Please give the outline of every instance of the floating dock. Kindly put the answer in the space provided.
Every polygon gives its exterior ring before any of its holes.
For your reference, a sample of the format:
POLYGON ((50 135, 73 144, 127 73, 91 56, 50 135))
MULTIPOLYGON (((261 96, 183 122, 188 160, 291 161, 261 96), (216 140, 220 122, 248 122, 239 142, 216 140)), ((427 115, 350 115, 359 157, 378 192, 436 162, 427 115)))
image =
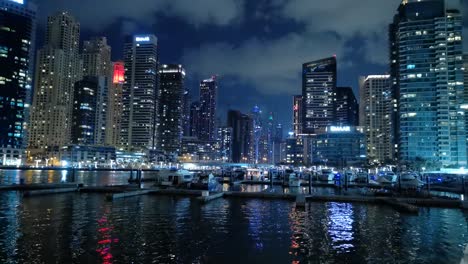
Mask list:
POLYGON ((108 201, 112 201, 118 199, 131 197, 145 195, 149 194, 152 192, 154 192, 154 190, 140 190, 138 191, 133 191, 120 193, 108 194, 107 193, 106 198, 108 201))
POLYGON ((23 192, 23 197, 41 196, 44 195, 59 194, 75 192, 77 191, 77 188, 58 188, 56 189, 51 189, 37 190, 27 191, 23 192))

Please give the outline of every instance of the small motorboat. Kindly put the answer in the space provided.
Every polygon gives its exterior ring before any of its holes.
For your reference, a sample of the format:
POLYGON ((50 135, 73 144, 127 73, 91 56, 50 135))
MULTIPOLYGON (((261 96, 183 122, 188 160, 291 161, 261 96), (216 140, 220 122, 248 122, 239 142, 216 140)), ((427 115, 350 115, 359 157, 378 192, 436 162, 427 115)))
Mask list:
POLYGON ((331 169, 322 169, 321 174, 319 176, 319 180, 321 181, 325 181, 329 182, 330 181, 334 181, 335 177, 335 175, 331 169))
POLYGON ((289 174, 288 186, 291 187, 300 187, 301 185, 302 180, 301 182, 301 180, 296 173, 293 173, 289 174))

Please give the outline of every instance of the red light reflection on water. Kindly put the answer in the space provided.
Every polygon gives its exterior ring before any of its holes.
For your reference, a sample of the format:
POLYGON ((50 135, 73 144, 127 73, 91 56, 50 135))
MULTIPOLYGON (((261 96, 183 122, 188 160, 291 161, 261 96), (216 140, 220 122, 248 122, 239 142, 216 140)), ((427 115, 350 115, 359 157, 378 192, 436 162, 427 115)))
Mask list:
POLYGON ((115 244, 119 242, 119 238, 112 238, 112 234, 111 233, 113 229, 113 226, 109 222, 106 216, 103 216, 101 219, 97 220, 99 226, 98 231, 98 245, 96 251, 98 253, 99 253, 103 261, 101 262, 104 264, 112 264, 113 257, 111 253, 110 252, 113 244, 115 244))

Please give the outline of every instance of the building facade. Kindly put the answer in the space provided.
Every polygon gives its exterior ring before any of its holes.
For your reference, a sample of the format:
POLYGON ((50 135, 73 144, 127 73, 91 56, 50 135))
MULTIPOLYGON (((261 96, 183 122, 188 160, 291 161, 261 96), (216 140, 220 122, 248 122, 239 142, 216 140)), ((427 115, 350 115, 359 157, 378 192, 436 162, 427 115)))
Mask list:
POLYGON ((392 108, 393 110, 391 91, 391 82, 390 75, 372 75, 364 77, 360 77, 360 125, 364 130, 366 137, 368 159, 372 162, 383 163, 387 161, 393 160, 393 154, 391 134, 392 134, 392 108))
POLYGON ((303 64, 302 83, 302 117, 303 129, 302 133, 307 134, 313 134, 315 131, 326 127, 332 125, 335 120, 336 111, 335 100, 337 77, 337 72, 336 57, 327 58, 303 64))
POLYGON ((106 37, 97 37, 90 40, 84 41, 83 46, 83 51, 81 56, 83 63, 83 76, 112 76, 113 65, 111 59, 111 47, 108 45, 106 37))
POLYGON ((336 115, 334 124, 340 126, 358 126, 359 122, 359 104, 357 100, 351 87, 337 87, 336 92, 335 102, 336 110, 336 115))
POLYGON ((399 121, 398 126, 398 147, 400 161, 411 162, 418 158, 430 161, 438 162, 446 166, 465 166, 467 162, 466 147, 465 112, 461 107, 464 103, 462 31, 462 18, 460 7, 452 6, 452 1, 436 0, 417 1, 413 0, 406 0, 401 3, 390 27, 391 65, 392 80, 396 91, 394 95, 397 99, 399 121))
POLYGON ((98 108, 98 102, 97 93, 99 89, 99 81, 98 77, 93 77, 89 76, 76 83, 74 89, 73 118, 71 140, 73 144, 82 145, 95 145, 96 143, 97 122, 98 108))
MULTIPOLYGON (((463 60, 464 78, 464 104, 462 107, 465 111, 465 128, 468 130, 468 115, 466 112, 467 110, 468 112, 468 54, 464 54, 463 56, 463 60)), ((467 132, 467 157, 468 155, 468 131, 467 132)))
POLYGON ((232 157, 232 153, 233 141, 232 143, 233 129, 230 127, 218 127, 218 138, 219 150, 218 150, 220 157, 221 161, 226 162, 231 162, 232 157))
POLYGON ((190 108, 190 137, 199 137, 200 127, 200 103, 198 102, 192 102, 190 108))
POLYGON ((234 110, 230 110, 228 113, 228 119, 227 126, 232 128, 232 162, 237 163, 248 163, 254 161, 254 124, 253 120, 250 116, 234 110))
POLYGON ((204 80, 200 83, 200 100, 199 133, 198 137, 202 140, 216 140, 216 133, 217 135, 216 126, 216 120, 217 98, 217 92, 218 88, 217 81, 215 76, 211 77, 211 78, 204 80))
POLYGON ((29 111, 29 107, 31 103, 32 80, 34 57, 34 48, 36 24, 36 15, 37 7, 30 3, 23 3, 23 4, 8 0, 0 0, 0 110, 0 164, 7 165, 18 164, 24 157, 24 150, 27 144, 28 135, 29 111))
POLYGON ((184 87, 185 71, 182 65, 170 64, 172 65, 162 64, 159 71, 160 76, 159 99, 159 114, 158 137, 158 149, 167 153, 179 153, 183 131, 184 116, 183 113, 184 87))
POLYGON ((191 104, 191 95, 189 91, 185 89, 183 96, 182 111, 183 115, 183 119, 182 126, 183 136, 190 136, 191 126, 191 118, 190 114, 191 104))
POLYGON ((312 147, 312 160, 314 164, 320 165, 333 166, 343 168, 353 166, 361 166, 365 164, 367 159, 366 154, 365 134, 353 127, 345 126, 346 127, 336 126, 331 126, 311 137, 312 147))
POLYGON ((84 41, 83 50, 81 56, 83 63, 83 76, 98 77, 100 82, 99 88, 96 92, 97 102, 96 117, 95 140, 95 145, 106 145, 107 128, 112 128, 111 120, 108 120, 109 116, 109 99, 113 96, 108 92, 112 87, 113 67, 111 59, 111 48, 107 43, 107 39, 104 37, 97 37, 87 41, 84 41), (103 85, 102 81, 106 82, 103 85))
POLYGON ((156 132, 158 103, 157 105, 158 87, 158 72, 159 68, 158 49, 158 41, 155 35, 137 35, 127 37, 124 47, 125 81, 123 88, 123 110, 121 126, 121 141, 125 149, 130 150, 142 150, 155 149, 157 143, 156 132))
POLYGON ((118 147, 122 146, 121 139, 121 125, 123 109, 123 85, 125 81, 125 68, 123 62, 119 61, 113 63, 113 73, 112 84, 108 92, 108 108, 107 115, 106 138, 106 144, 104 145, 118 147))
POLYGON ((65 12, 62 12, 48 18, 45 46, 37 52, 34 94, 33 103, 31 113, 31 119, 29 145, 31 153, 40 153, 55 152, 59 151, 60 147, 70 143, 73 106, 73 94, 75 82, 81 80, 82 74, 82 69, 79 54, 79 47, 80 25, 71 15, 65 12))
POLYGON ((302 109, 302 104, 303 100, 302 99, 302 95, 295 95, 297 96, 293 96, 293 131, 295 135, 299 135, 303 134, 302 132, 303 128, 303 124, 302 120, 303 116, 302 109))

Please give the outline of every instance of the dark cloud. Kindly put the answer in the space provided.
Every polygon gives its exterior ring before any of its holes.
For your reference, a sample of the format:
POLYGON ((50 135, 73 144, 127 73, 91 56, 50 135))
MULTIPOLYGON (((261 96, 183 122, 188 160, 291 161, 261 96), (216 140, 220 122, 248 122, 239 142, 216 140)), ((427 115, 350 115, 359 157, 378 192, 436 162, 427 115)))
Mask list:
MULTIPOLYGON (((253 96, 248 100, 244 100, 238 104, 245 108, 252 103, 272 98, 271 105, 278 104, 281 96, 288 102, 277 107, 285 112, 291 110, 282 107, 289 104, 289 96, 300 92, 301 87, 300 76, 302 63, 336 54, 339 61, 339 85, 350 85, 356 88, 358 75, 375 74, 384 73, 388 67, 388 26, 394 15, 401 0, 329 0, 323 1, 309 0, 129 0, 36 0, 40 6, 40 14, 44 22, 46 16, 57 11, 67 10, 77 17, 83 27, 83 31, 102 32, 117 25, 119 34, 133 33, 138 30, 151 28, 161 38, 161 58, 177 63, 182 62, 187 69, 195 91, 199 79, 218 73, 225 82, 221 86, 221 96, 227 96, 223 103, 235 107, 236 94, 253 96)), ((464 16, 464 27, 468 27, 468 16, 464 16)), ((468 1, 463 1, 465 11, 468 6, 468 1)), ((117 51, 122 43, 114 43, 117 51)), ((468 32, 464 31, 465 41, 468 40, 468 32)), ((457 3, 461 0, 449 0, 457 3)))
POLYGON ((225 25, 232 23, 240 19, 243 9, 241 0, 134 0, 123 0, 119 1, 113 0, 36 0, 40 7, 40 13, 43 18, 55 12, 64 10, 69 11, 77 17, 84 27, 90 29, 98 31, 115 22, 121 19, 147 24, 154 24, 158 14, 163 14, 169 16, 176 16, 195 26, 200 26, 208 24, 225 25))

